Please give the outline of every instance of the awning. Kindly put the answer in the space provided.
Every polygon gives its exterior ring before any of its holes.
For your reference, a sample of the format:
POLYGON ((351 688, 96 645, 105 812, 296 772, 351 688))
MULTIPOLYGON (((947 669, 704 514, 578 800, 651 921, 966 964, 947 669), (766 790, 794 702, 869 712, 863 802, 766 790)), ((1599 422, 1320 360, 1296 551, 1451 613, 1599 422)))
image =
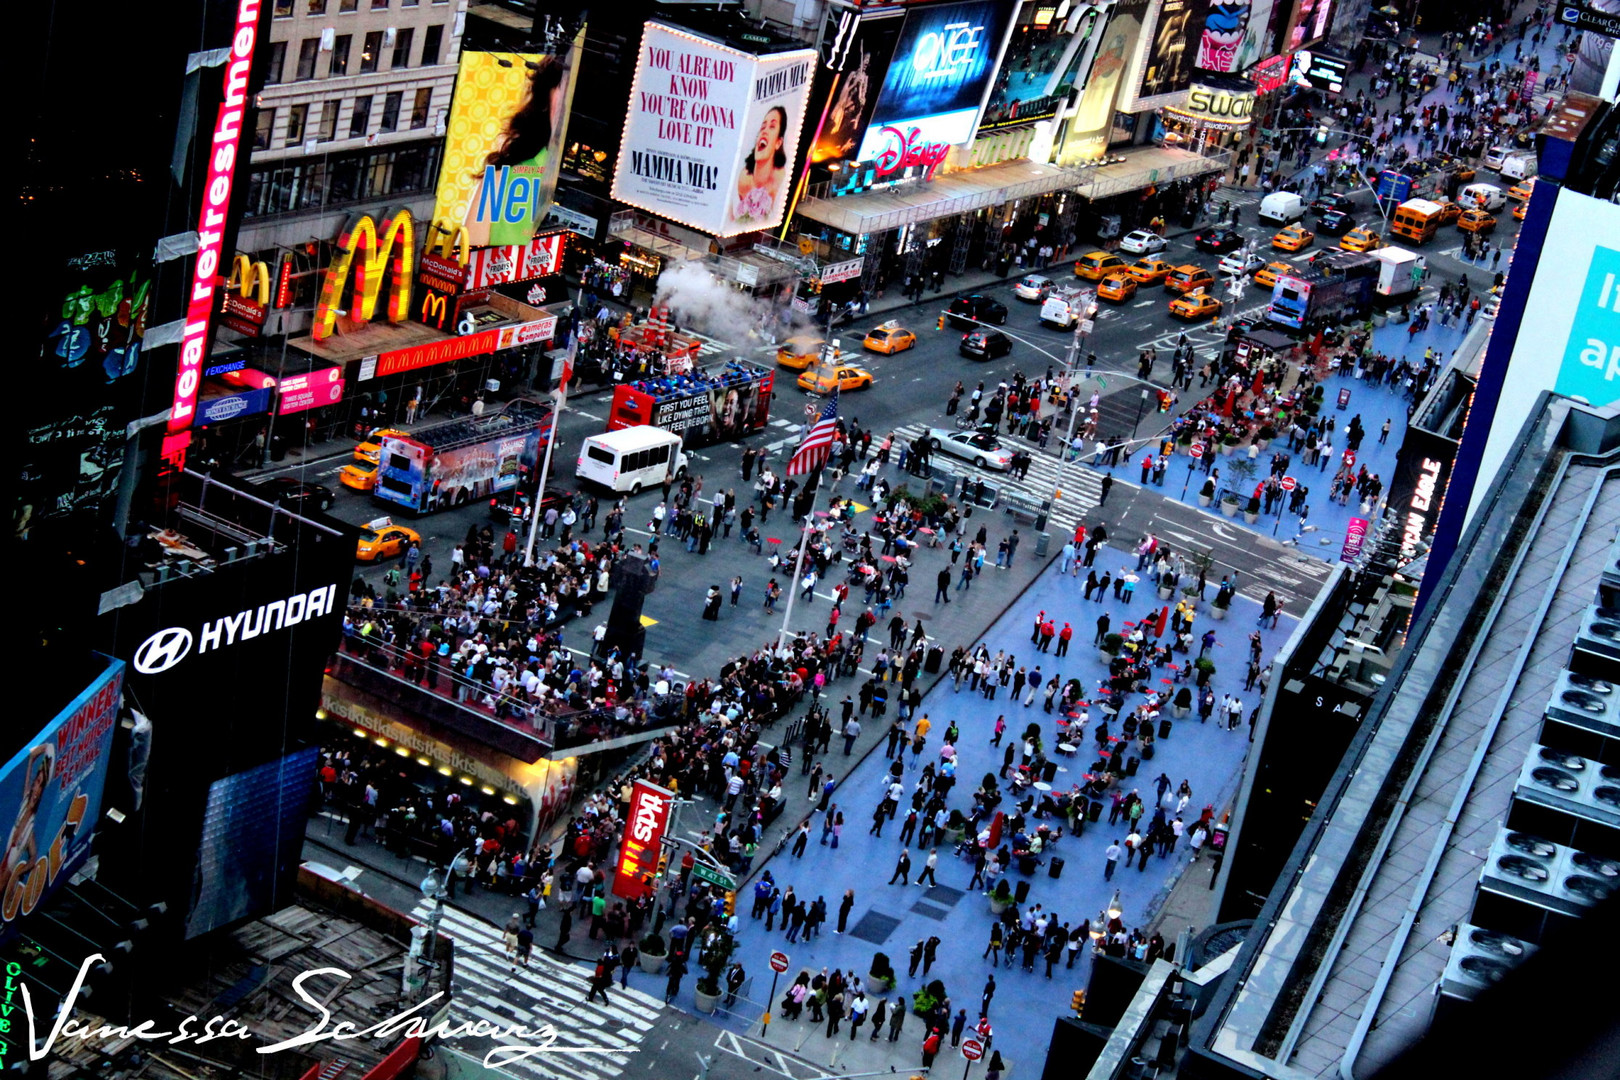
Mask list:
POLYGON ((1155 146, 1139 146, 1118 152, 1116 156, 1125 158, 1121 162, 1086 170, 1083 179, 1073 190, 1088 200, 1096 200, 1177 180, 1226 171, 1232 165, 1233 153, 1223 150, 1200 154, 1185 150, 1155 146))
POLYGON ((689 230, 666 223, 635 211, 621 211, 613 214, 609 222, 609 235, 675 262, 681 262, 709 255, 709 246, 697 246, 699 235, 689 230))
POLYGON ((1049 192, 1075 188, 1084 174, 1079 171, 1024 159, 946 174, 934 181, 837 198, 814 198, 800 201, 796 214, 852 235, 864 235, 943 218, 1049 192))

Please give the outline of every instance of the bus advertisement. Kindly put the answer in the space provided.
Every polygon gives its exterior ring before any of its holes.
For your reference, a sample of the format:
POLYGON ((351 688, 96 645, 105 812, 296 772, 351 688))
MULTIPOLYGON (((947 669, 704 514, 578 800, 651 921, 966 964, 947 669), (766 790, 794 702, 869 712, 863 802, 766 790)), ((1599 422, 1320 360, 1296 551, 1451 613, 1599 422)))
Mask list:
POLYGON ((497 412, 439 423, 410 434, 392 433, 382 438, 380 462, 374 497, 418 514, 459 506, 516 488, 521 476, 535 468, 553 429, 553 413, 549 405, 517 399, 497 412))
POLYGON ((684 446, 689 449, 745 437, 763 431, 768 423, 774 379, 774 370, 735 359, 720 367, 685 375, 639 380, 616 388, 607 423, 608 431, 641 425, 653 426, 682 436, 684 446))

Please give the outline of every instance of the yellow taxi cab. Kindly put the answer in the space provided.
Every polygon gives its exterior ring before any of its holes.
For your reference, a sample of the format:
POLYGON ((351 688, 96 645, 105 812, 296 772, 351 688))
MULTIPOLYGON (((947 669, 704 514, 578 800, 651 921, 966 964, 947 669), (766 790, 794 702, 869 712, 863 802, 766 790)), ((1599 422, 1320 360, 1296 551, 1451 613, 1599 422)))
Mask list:
MULTIPOLYGON (((820 361, 822 351, 826 343, 824 339, 811 335, 797 335, 782 342, 777 351, 777 362, 780 366, 793 370, 804 371, 820 361)), ((834 360, 841 356, 841 350, 834 350, 834 360)))
POLYGON ((893 322, 887 322, 871 330, 863 339, 863 349, 888 355, 914 347, 917 343, 916 335, 910 331, 902 328, 893 322))
POLYGON ((1279 250, 1290 252, 1297 252, 1310 245, 1315 240, 1315 234, 1298 223, 1294 223, 1289 225, 1274 236, 1271 242, 1272 247, 1279 250))
POLYGON ((1462 212, 1457 224, 1460 230, 1478 234, 1487 233, 1493 231, 1497 224, 1497 218, 1481 208, 1462 212))
POLYGON ((1223 306, 1220 300, 1200 289, 1182 296, 1170 302, 1169 311, 1171 316, 1191 321, 1219 314, 1223 306))
POLYGON ((1528 205, 1528 201, 1519 203, 1512 209, 1512 217, 1516 220, 1521 222, 1525 220, 1528 205))
POLYGON ((1285 262, 1272 262, 1255 272, 1252 278, 1252 283, 1269 289, 1274 287, 1279 276, 1285 274, 1293 272, 1293 267, 1285 262))
POLYGON ((1535 182, 1533 178, 1521 182, 1511 187, 1507 192, 1507 198, 1512 201, 1519 202, 1526 202, 1531 197, 1535 182))
POLYGON ((841 392, 868 389, 872 385, 873 376, 863 368, 839 364, 823 365, 805 371, 798 377, 797 384, 800 389, 815 394, 830 394, 835 388, 841 392))
POLYGON ((1360 227, 1352 230, 1341 238, 1338 247, 1343 250, 1357 252, 1368 252, 1380 246, 1381 239, 1378 233, 1368 228, 1360 227))
POLYGON ((1213 288, 1214 278, 1210 271, 1189 264, 1177 267, 1165 280, 1165 287, 1167 291, 1180 294, 1186 294, 1202 288, 1213 288))
POLYGON ((409 436, 408 432, 390 428, 378 428, 372 430, 362 442, 354 449, 353 456, 357 462, 368 462, 375 466, 380 461, 381 441, 387 437, 400 437, 409 436))
POLYGON ((1438 226, 1442 227, 1456 222, 1462 211, 1461 206, 1446 196, 1441 196, 1433 200, 1441 208, 1438 220, 1438 226))
POLYGON ((414 529, 394 524, 387 516, 368 522, 364 527, 358 543, 356 557, 358 561, 372 562, 401 556, 412 542, 420 543, 421 537, 414 529))
POLYGON ((373 461, 357 461, 345 465, 340 469, 338 477, 340 484, 360 492, 371 492, 376 488, 378 464, 373 461))
POLYGON ((1114 272, 1125 269, 1127 263, 1121 256, 1101 251, 1092 251, 1080 257, 1074 264, 1074 274, 1078 277, 1097 281, 1114 272))
POLYGON ((1105 277, 1098 285, 1097 294, 1100 299, 1118 302, 1123 302, 1133 298, 1138 288, 1138 281, 1127 272, 1116 272, 1105 277))
POLYGON ((1125 268, 1124 272, 1133 277, 1139 284, 1146 285, 1162 284, 1175 268, 1174 264, 1159 258, 1146 257, 1141 259, 1125 268))

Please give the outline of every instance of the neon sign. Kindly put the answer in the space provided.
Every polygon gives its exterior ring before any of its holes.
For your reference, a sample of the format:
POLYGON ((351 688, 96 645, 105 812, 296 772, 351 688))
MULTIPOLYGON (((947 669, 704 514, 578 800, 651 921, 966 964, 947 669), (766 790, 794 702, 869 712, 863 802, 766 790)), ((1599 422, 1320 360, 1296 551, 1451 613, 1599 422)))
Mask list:
POLYGON ((892 126, 886 126, 881 129, 880 136, 887 141, 880 148, 874 166, 876 176, 883 177, 906 167, 920 165, 926 168, 924 179, 931 178, 935 170, 948 154, 951 146, 940 143, 923 143, 920 129, 914 126, 904 132, 892 126))
POLYGON ((387 321, 400 322, 408 317, 414 273, 414 223, 408 211, 401 210, 383 222, 380 241, 377 225, 370 216, 362 215, 345 227, 337 239, 337 249, 325 276, 316 308, 312 335, 315 341, 324 341, 334 332, 341 298, 357 253, 361 256, 356 273, 350 319, 355 324, 367 324, 375 313, 386 270, 390 285, 387 321))
POLYGON ((206 358, 227 215, 229 209, 260 10, 259 0, 240 0, 223 83, 223 99, 216 118, 198 225, 198 242, 167 435, 163 443, 162 456, 173 470, 183 467, 195 415, 202 368, 206 358))
POLYGON ((984 27, 970 22, 958 22, 945 25, 940 31, 929 31, 921 35, 912 54, 912 70, 915 77, 923 81, 951 78, 974 61, 975 53, 982 41, 984 27))

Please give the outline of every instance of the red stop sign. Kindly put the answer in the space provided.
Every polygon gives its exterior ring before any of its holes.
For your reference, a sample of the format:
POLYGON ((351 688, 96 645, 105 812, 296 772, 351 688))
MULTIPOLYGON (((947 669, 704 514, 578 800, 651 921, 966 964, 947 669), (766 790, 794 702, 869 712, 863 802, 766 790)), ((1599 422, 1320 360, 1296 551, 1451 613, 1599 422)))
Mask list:
POLYGON ((983 1046, 979 1041, 970 1038, 963 1042, 961 1048, 962 1056, 968 1061, 976 1061, 981 1059, 983 1055, 983 1046))
POLYGON ((1294 490, 1297 486, 1297 480, 1291 476, 1284 476, 1280 482, 1283 490, 1290 491, 1294 490))
POLYGON ((769 961, 770 966, 774 972, 780 973, 784 972, 788 969, 790 962, 788 955, 780 951, 774 951, 771 955, 769 961))
POLYGON ((1201 443, 1193 443, 1189 449, 1190 456, 1194 459, 1200 459, 1205 452, 1201 443))

